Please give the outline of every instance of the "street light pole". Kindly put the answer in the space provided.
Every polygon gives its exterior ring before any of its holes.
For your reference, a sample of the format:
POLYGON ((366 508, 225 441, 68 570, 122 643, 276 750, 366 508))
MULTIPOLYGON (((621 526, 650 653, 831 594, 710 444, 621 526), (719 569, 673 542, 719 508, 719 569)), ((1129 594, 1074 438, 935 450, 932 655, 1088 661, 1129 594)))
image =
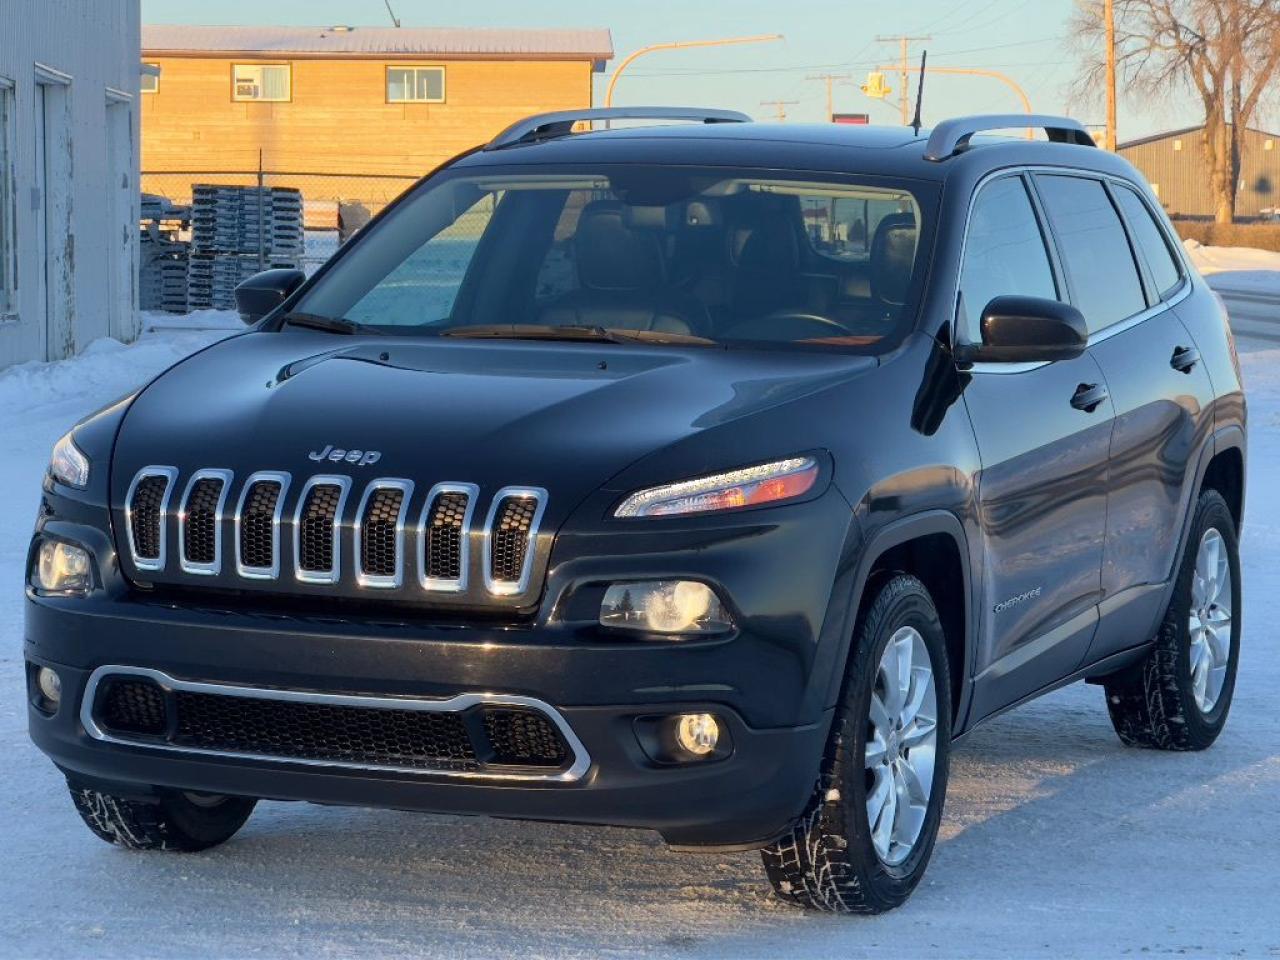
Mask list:
MULTIPOLYGON (((1032 107, 1028 96, 1023 88, 1009 76, 994 70, 975 68, 955 68, 928 66, 926 72, 942 74, 980 76, 999 80, 1015 92, 1020 99, 1025 113, 1032 114, 1032 107)), ((903 71, 904 75, 908 73, 919 73, 922 69, 917 66, 899 67, 877 66, 876 71, 899 69, 903 71)), ((1033 138, 1033 132, 1029 129, 1027 135, 1029 139, 1033 138)))
POLYGON ((770 42, 784 39, 781 34, 773 34, 708 40, 678 41, 652 44, 638 49, 622 60, 614 71, 607 86, 604 105, 608 107, 612 106, 613 94, 620 75, 633 62, 640 57, 657 51, 733 45, 752 43, 770 42))

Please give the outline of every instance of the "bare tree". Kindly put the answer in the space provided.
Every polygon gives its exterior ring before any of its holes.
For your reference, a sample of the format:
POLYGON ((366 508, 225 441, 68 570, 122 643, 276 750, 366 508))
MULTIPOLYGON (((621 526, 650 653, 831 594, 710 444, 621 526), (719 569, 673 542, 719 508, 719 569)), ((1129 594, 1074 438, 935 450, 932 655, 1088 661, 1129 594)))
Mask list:
MULTIPOLYGON (((1128 88, 1147 96, 1166 95, 1175 85, 1193 90, 1202 101, 1205 115, 1203 147, 1218 222, 1233 222, 1244 132, 1256 115, 1259 103, 1280 65, 1280 0, 1115 0, 1117 69, 1128 88)), ((1105 70, 1104 27, 1101 0, 1077 0, 1077 12, 1072 21, 1073 32, 1086 57, 1080 86, 1095 90, 1105 70)))

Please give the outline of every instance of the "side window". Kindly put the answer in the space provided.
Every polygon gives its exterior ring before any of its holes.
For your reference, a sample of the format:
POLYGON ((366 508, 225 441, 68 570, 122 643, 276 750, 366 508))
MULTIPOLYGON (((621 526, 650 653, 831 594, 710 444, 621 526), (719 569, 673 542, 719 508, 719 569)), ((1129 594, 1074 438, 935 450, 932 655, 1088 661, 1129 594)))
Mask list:
POLYGON ((1134 241, 1143 254, 1151 271, 1158 297, 1164 299, 1181 281, 1181 272, 1170 250, 1165 234, 1155 221, 1149 208, 1136 191, 1128 187, 1118 186, 1113 191, 1129 224, 1134 241))
POLYGON ((983 187, 973 207, 962 267, 960 285, 961 295, 960 340, 974 344, 980 340, 979 320, 987 304, 997 296, 1016 295, 1056 299, 1058 295, 1043 235, 1023 181, 1018 177, 1005 177, 983 187))
POLYGON ((881 221, 887 216, 913 211, 910 202, 866 198, 807 196, 799 198, 806 235, 814 251, 835 260, 845 262, 864 262, 868 259, 872 239, 881 221))
POLYGON ((1090 333, 1096 332, 1144 310, 1147 305, 1133 253, 1120 218, 1101 181, 1081 177, 1058 175, 1037 175, 1036 181, 1045 205, 1074 295, 1075 305, 1083 313, 1090 333))

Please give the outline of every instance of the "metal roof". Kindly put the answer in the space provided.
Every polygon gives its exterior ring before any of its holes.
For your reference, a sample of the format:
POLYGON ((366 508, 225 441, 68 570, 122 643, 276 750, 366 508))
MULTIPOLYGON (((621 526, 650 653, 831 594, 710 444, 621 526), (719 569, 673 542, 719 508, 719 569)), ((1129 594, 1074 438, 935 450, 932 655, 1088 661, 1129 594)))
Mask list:
MULTIPOLYGON (((1116 150, 1123 150, 1169 139, 1200 133, 1205 129, 1205 124, 1199 124, 1153 134, 1119 143, 1116 150)), ((1256 127, 1247 127, 1246 131, 1266 137, 1280 137, 1280 135, 1274 134, 1256 127)), ((1232 126, 1228 122, 1227 127, 1232 126)))
POLYGON ((531 59, 572 59, 605 60, 613 58, 611 35, 608 29, 406 28, 376 27, 224 26, 149 24, 142 27, 142 51, 144 56, 181 56, 254 55, 266 57, 403 58, 409 57, 531 59))

